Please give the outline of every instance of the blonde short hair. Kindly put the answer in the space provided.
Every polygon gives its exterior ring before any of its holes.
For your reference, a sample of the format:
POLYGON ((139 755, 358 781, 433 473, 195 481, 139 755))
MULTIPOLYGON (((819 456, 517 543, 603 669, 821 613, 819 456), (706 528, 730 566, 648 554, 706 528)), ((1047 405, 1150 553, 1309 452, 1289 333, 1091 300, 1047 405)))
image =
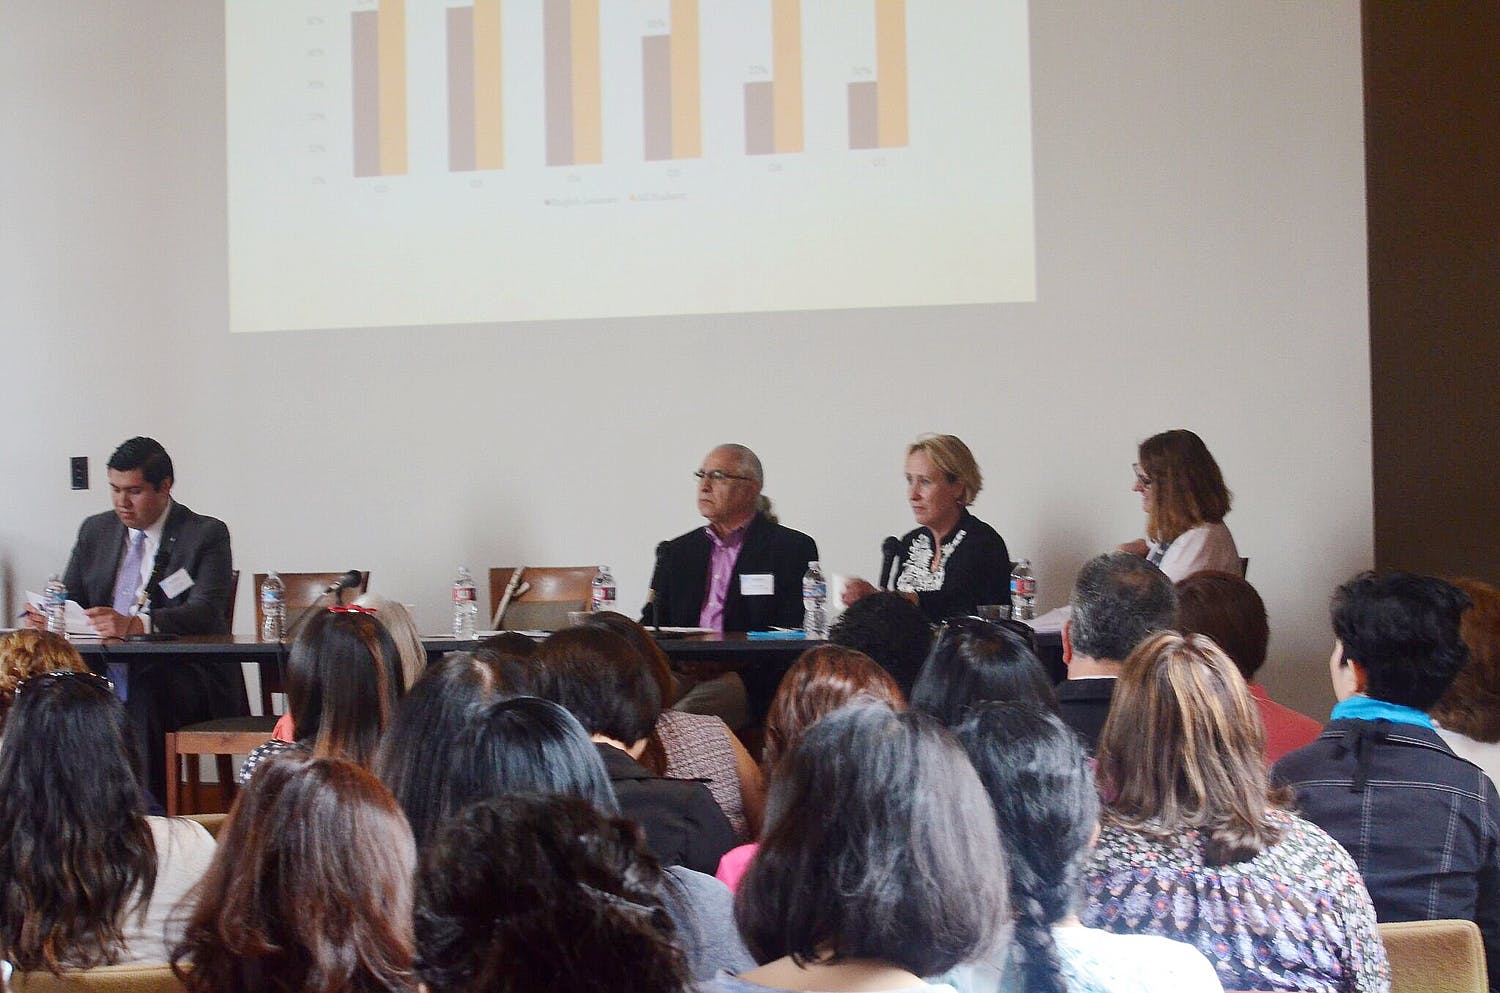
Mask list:
POLYGON ((951 482, 961 483, 963 487, 961 502, 966 506, 971 505, 981 491, 983 483, 982 474, 971 451, 963 441, 954 435, 927 433, 908 446, 907 457, 920 451, 930 458, 939 471, 943 472, 951 482))
POLYGON ((19 683, 32 676, 49 671, 88 671, 88 667, 74 646, 65 638, 59 634, 28 629, 22 629, 0 636, 0 721, 5 716, 14 700, 16 688, 19 683))
POLYGON ((404 605, 378 594, 365 593, 354 601, 355 605, 369 608, 376 611, 376 618, 390 635, 398 651, 403 686, 409 690, 425 669, 427 664, 427 653, 419 632, 411 615, 404 605))

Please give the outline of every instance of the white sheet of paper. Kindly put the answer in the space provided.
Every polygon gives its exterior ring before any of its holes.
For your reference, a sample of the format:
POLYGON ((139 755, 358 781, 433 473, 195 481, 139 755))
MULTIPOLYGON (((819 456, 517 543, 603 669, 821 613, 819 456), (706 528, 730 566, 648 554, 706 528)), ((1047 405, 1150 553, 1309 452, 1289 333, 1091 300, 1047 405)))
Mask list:
POLYGON ((765 596, 774 595, 774 574, 740 574, 740 592, 742 596, 765 596))
POLYGON ((194 581, 185 569, 181 568, 160 582, 160 588, 168 598, 175 598, 194 585, 194 581))
MULTIPOLYGON (((72 635, 87 635, 98 636, 96 631, 80 604, 70 598, 65 605, 65 619, 67 632, 72 635)), ((45 596, 28 590, 25 595, 28 603, 40 610, 45 610, 45 596)))

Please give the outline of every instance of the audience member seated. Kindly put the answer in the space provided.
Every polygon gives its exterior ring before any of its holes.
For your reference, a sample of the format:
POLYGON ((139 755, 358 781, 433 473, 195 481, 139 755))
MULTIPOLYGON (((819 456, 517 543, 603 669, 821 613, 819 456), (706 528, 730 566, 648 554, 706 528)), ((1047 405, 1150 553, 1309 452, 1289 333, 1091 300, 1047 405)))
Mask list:
MULTIPOLYGON (((451 817, 470 803, 499 795, 532 794, 571 796, 586 801, 609 817, 619 816, 619 806, 599 752, 576 719, 556 703, 532 697, 518 697, 492 703, 477 713, 452 749, 452 760, 443 778, 429 787, 439 796, 442 818, 451 817)), ((734 927, 731 895, 725 886, 705 874, 669 864, 654 886, 673 921, 693 978, 707 978, 721 968, 742 968, 752 963, 734 927)))
POLYGON ((991 798, 1010 870, 1010 894, 1015 917, 1009 960, 960 965, 949 977, 960 993, 1217 993, 1223 988, 1206 958, 1188 944, 1150 935, 1120 935, 1081 926, 1077 914, 1081 893, 1081 874, 1089 860, 1098 831, 1099 802, 1088 756, 1076 734, 1051 711, 1030 702, 983 703, 972 709, 957 732, 991 798))
POLYGON ((416 993, 411 933, 413 876, 416 859, 411 834, 396 802, 374 776, 354 763, 334 758, 309 759, 295 752, 263 761, 254 789, 241 793, 220 832, 220 847, 198 893, 198 903, 173 958, 174 970, 191 993, 416 993))
POLYGON ((1437 705, 1431 709, 1438 734, 1455 753, 1481 767, 1495 784, 1500 787, 1500 588, 1476 580, 1460 579, 1453 583, 1470 597, 1473 606, 1462 615, 1461 636, 1469 651, 1469 659, 1437 705))
POLYGON ((1317 721, 1270 699, 1265 689, 1253 680, 1267 658, 1269 630, 1265 606, 1258 592, 1237 573, 1204 570, 1177 582, 1179 628, 1182 632, 1203 634, 1211 638, 1237 666, 1255 699, 1265 729, 1267 763, 1273 763, 1286 754, 1314 741, 1323 729, 1317 721))
POLYGON ((508 693, 517 695, 533 693, 536 681, 537 666, 536 659, 538 644, 532 638, 515 631, 502 631, 483 639, 476 650, 476 656, 495 667, 508 693))
POLYGON ((953 618, 940 625, 937 639, 910 697, 911 708, 931 714, 947 727, 957 727, 970 707, 984 701, 1026 701, 1057 713, 1058 705, 1054 690, 1032 647, 1030 630, 1021 622, 993 622, 977 618, 953 618), (1017 630, 1012 624, 1021 626, 1026 633, 1017 630))
POLYGON ((89 669, 73 645, 64 637, 55 633, 23 628, 0 636, 0 728, 13 703, 17 685, 28 678, 46 672, 67 671, 83 672, 89 669))
MULTIPOLYGON (((745 840, 758 834, 763 814, 765 788, 758 765, 723 719, 712 715, 680 711, 673 706, 677 687, 668 657, 657 642, 643 626, 621 613, 609 611, 590 614, 586 623, 616 632, 630 643, 658 686, 664 708, 658 715, 640 762, 655 774, 676 779, 702 779, 732 825, 737 840, 745 840)), ((731 673, 735 681, 739 681, 739 674, 731 673)))
POLYGON ((828 640, 834 644, 855 650, 875 660, 893 677, 903 697, 909 697, 932 645, 933 627, 916 607, 897 593, 883 592, 870 595, 849 606, 830 627, 828 640))
POLYGON ((1232 496, 1224 482, 1220 468, 1199 436, 1184 428, 1153 435, 1140 444, 1136 463, 1132 467, 1135 478, 1133 490, 1141 494, 1143 510, 1147 513, 1146 538, 1120 545, 1120 550, 1148 558, 1175 583, 1201 570, 1216 570, 1242 575, 1242 566, 1236 544, 1223 519, 1230 511, 1232 496))
POLYGON ((631 823, 605 815, 581 800, 566 797, 510 796, 477 802, 446 823, 422 859, 417 884, 415 931, 422 988, 429 993, 532 993, 551 990, 569 993, 685 993, 689 968, 672 939, 672 925, 652 884, 658 873, 631 823))
POLYGON ((201 877, 213 856, 214 842, 202 826, 188 820, 146 816, 125 711, 109 681, 90 672, 66 671, 34 675, 20 682, 0 740, 0 957, 27 971, 166 961, 177 935, 172 913, 201 877))
POLYGON ((556 631, 538 650, 538 695, 560 704, 574 714, 597 744, 624 815, 644 828, 648 847, 662 864, 679 865, 712 874, 723 854, 734 844, 733 828, 703 783, 659 777, 640 763, 661 707, 660 689, 629 643, 619 635, 599 627, 585 626, 556 631))
POLYGON ((426 849, 444 813, 439 792, 453 758, 455 743, 463 735, 474 715, 504 689, 497 667, 477 654, 452 652, 425 670, 401 703, 378 750, 374 770, 397 799, 407 817, 418 850, 426 849))
MULTIPOLYGON (((919 608, 925 617, 935 623, 950 617, 975 614, 979 606, 1006 602, 1011 563, 1005 542, 993 527, 968 511, 982 488, 983 477, 971 450, 961 439, 949 434, 924 434, 907 447, 904 467, 908 502, 918 527, 901 537, 893 568, 892 588, 919 608)), ((878 592, 869 581, 852 576, 845 585, 843 601, 846 607, 878 592)))
POLYGON ((1078 574, 1070 600, 1070 616, 1062 628, 1063 657, 1069 677, 1055 688, 1062 719, 1082 736, 1093 752, 1110 709, 1123 662, 1152 632, 1172 628, 1177 620, 1177 598, 1170 579, 1155 566, 1126 552, 1100 554, 1086 563, 1078 574))
POLYGON ((1476 921, 1484 940, 1492 988, 1500 986, 1500 795, 1481 768, 1455 755, 1439 737, 1426 711, 1438 704, 1469 656, 1460 634, 1461 615, 1470 605, 1469 596, 1443 580, 1400 573, 1379 576, 1367 572, 1338 588, 1330 610, 1336 641, 1329 665, 1337 703, 1319 740, 1283 758, 1275 767, 1275 777, 1295 789, 1300 811, 1341 843, 1359 865, 1381 922, 1458 918, 1476 921))
POLYGON ((766 990, 951 990, 927 984, 921 977, 942 974, 962 962, 993 954, 1004 942, 1009 913, 1004 856, 993 813, 976 774, 952 734, 924 714, 898 714, 878 704, 841 709, 814 725, 782 762, 770 790, 767 825, 759 851, 737 892, 736 915, 740 930, 760 966, 738 975, 723 972, 700 987, 701 993, 762 993, 766 990))
POLYGON ((1314 993, 1388 993, 1390 976, 1372 904, 1353 859, 1323 830, 1284 809, 1285 791, 1271 790, 1264 758, 1264 738, 1254 701, 1235 665, 1205 636, 1162 632, 1151 637, 1127 659, 1099 745, 1097 768, 1104 805, 1102 834, 1085 877, 1084 925, 1123 934, 1151 934, 1188 942, 1209 958, 1226 990, 1299 990, 1314 993))
POLYGON ((273 739, 251 752, 238 775, 239 784, 246 786, 263 758, 292 748, 315 757, 343 758, 369 768, 383 732, 404 693, 399 655, 391 636, 372 611, 353 606, 332 608, 316 613, 299 631, 288 658, 287 698, 296 740, 273 739))
MULTIPOLYGON (((824 716, 857 700, 883 703, 897 711, 905 709, 905 700, 893 677, 864 653, 834 645, 827 645, 806 650, 781 679, 765 719, 763 764, 768 777, 773 777, 779 760, 793 750, 804 732, 824 716)), ((754 842, 732 849, 721 859, 716 876, 732 889, 736 889, 758 847, 754 842)))

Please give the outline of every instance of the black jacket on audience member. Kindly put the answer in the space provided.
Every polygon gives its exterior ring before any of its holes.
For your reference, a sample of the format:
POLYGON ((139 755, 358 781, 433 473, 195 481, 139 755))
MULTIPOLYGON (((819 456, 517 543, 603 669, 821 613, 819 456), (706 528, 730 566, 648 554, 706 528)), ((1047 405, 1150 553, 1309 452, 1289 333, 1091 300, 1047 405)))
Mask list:
POLYGON ((1475 920, 1483 935, 1492 991, 1500 984, 1500 796, 1484 771, 1454 754, 1435 732, 1424 727, 1381 720, 1333 720, 1313 743, 1285 756, 1273 767, 1273 779, 1296 790, 1299 811, 1340 843, 1358 863, 1380 922, 1456 919, 1475 920))
POLYGON ((1094 677, 1065 680, 1054 687, 1058 702, 1060 716, 1066 724, 1077 732, 1084 741, 1090 754, 1096 753, 1099 736, 1110 709, 1113 693, 1118 681, 1115 677, 1094 677))
MULTIPOLYGON (((723 631, 732 632, 801 627, 803 619, 801 583, 809 562, 819 559, 816 543, 810 536, 771 521, 759 513, 749 523, 728 585, 723 614, 723 631), (773 578, 773 594, 744 596, 741 592, 741 575, 770 574, 773 578)), ((712 544, 703 526, 669 541, 653 573, 652 584, 662 625, 697 627, 708 586, 708 573, 712 544)), ((650 603, 643 610, 641 623, 649 625, 655 620, 650 603)))
POLYGON ((736 842, 731 826, 705 785, 701 781, 669 779, 655 775, 619 748, 603 743, 596 744, 615 790, 622 816, 643 828, 647 847, 663 866, 678 865, 711 875, 717 871, 720 859, 736 842))

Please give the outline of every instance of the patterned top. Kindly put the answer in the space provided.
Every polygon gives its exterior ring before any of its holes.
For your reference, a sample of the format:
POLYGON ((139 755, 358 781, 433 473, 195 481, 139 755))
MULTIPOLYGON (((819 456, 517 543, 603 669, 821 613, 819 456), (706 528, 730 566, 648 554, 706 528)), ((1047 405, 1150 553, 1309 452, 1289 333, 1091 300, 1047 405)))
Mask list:
POLYGON ((237 775, 237 784, 242 788, 248 785, 256 769, 267 757, 296 749, 307 755, 309 751, 305 746, 279 739, 273 738, 252 750, 247 756, 237 775))
MULTIPOLYGON (((1223 988, 1213 968, 1201 953, 1188 944, 1151 935, 1122 935, 1091 928, 1061 925, 1052 927, 1060 970, 1068 993, 1222 993, 1223 988)), ((942 978, 960 993, 1010 993, 1026 989, 1019 963, 1010 957, 1018 951, 1014 941, 999 963, 989 961, 960 965, 942 978)))
POLYGON ((668 778, 703 780, 713 798, 730 822, 737 840, 748 840, 748 830, 735 755, 729 737, 731 733, 726 723, 718 717, 669 710, 662 710, 655 727, 667 759, 665 774, 668 778))
POLYGON ((1269 816, 1284 827, 1283 841, 1248 861, 1226 866, 1206 866, 1198 832, 1192 829, 1167 842, 1113 825, 1104 827, 1085 880, 1084 925, 1120 933, 1153 934, 1190 943, 1207 957, 1227 990, 1297 990, 1324 993, 1389 993, 1390 975, 1371 900, 1352 858, 1322 830, 1289 812, 1275 810, 1269 816))
POLYGON ((946 567, 952 554, 960 545, 968 533, 963 529, 957 530, 949 541, 943 543, 941 558, 935 571, 931 567, 933 556, 933 539, 930 531, 923 529, 912 539, 909 552, 895 583, 895 589, 901 592, 929 592, 943 589, 946 576, 946 567))

